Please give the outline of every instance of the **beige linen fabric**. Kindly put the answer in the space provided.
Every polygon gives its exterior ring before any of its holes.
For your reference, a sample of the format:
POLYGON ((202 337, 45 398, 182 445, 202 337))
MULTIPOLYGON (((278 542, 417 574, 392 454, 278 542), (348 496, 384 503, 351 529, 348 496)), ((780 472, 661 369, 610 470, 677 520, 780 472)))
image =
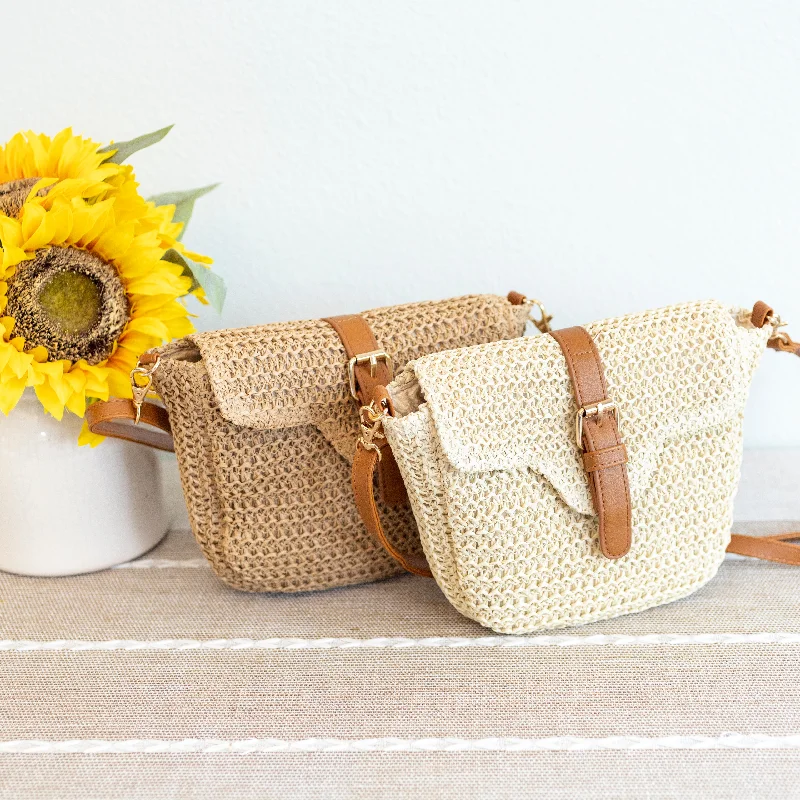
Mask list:
POLYGON ((791 800, 798 797, 799 754, 792 752, 673 752, 659 753, 630 751, 602 753, 431 753, 410 756, 406 753, 275 755, 267 757, 198 755, 178 756, 162 755, 8 756, 8 795, 0 788, 0 797, 27 798, 153 800, 206 798, 240 800, 283 798, 293 800, 514 800, 537 798, 544 800, 760 800, 791 800))
MULTIPOLYGON (((541 646, 511 647, 451 608, 433 581, 409 576, 322 593, 254 595, 227 589, 206 566, 197 566, 200 553, 190 536, 176 533, 137 564, 86 576, 42 580, 0 574, 0 639, 30 642, 35 649, 0 649, 0 799, 47 800, 54 798, 338 798, 638 798, 697 800, 800 797, 800 744, 776 751, 774 741, 800 734, 800 608, 796 601, 796 569, 747 559, 725 560, 716 579, 691 597, 649 611, 585 625, 541 646), (175 749, 185 740, 245 741, 250 738, 294 743, 330 739, 351 743, 387 738, 411 743, 437 739, 467 744, 494 737, 522 737, 538 741, 561 736, 583 749, 524 752, 390 752, 387 748, 370 751, 227 754, 176 752, 94 754, 90 748, 146 740, 175 749), (326 639, 330 649, 287 649, 285 638, 326 639), (283 637, 283 649, 244 647, 245 638, 283 637), (676 748, 641 751, 636 741, 675 737, 676 748), (621 749, 595 751, 584 749, 602 737, 618 737, 621 749), (6 753, 5 744, 37 742, 44 752, 6 753), (755 742, 738 749, 723 749, 730 736, 752 737, 755 742), (71 754, 46 751, 72 739, 80 746, 71 754), (402 647, 380 646, 379 639, 415 641, 402 647), (182 649, 181 639, 207 644, 206 649, 182 649), (440 637, 458 637, 458 646, 437 646, 440 637), (634 645, 603 637, 640 637, 634 645), (93 649, 66 649, 76 640, 93 649), (695 749, 698 740, 710 742, 709 749, 695 749), (757 737, 773 737, 760 749, 757 737)), ((750 533, 797 529, 797 522, 736 527, 750 533)))
MULTIPOLYGON (((348 391, 347 356, 334 328, 319 319, 196 334, 160 349, 162 360, 153 380, 168 409, 191 526, 205 555, 224 582, 243 590, 292 592, 363 583, 399 573, 399 567, 366 533, 355 509, 350 484, 350 466, 358 433, 358 408, 348 391)), ((500 296, 482 295, 378 309, 362 314, 397 367, 426 353, 522 335, 529 307, 515 306, 500 296)), ((410 508, 380 506, 389 535, 405 549, 416 552, 420 546, 410 508)))
POLYGON ((613 561, 602 556, 597 540, 597 521, 574 433, 576 407, 566 362, 557 341, 549 336, 500 342, 424 357, 411 363, 390 387, 398 416, 386 419, 386 432, 406 484, 428 563, 447 597, 460 612, 499 632, 519 633, 570 626, 638 611, 686 596, 715 576, 728 544, 742 451, 742 417, 752 376, 773 329, 755 329, 747 311, 704 301, 587 324, 605 368, 609 398, 620 406, 620 432, 628 451, 633 527, 632 549, 625 557, 613 561))

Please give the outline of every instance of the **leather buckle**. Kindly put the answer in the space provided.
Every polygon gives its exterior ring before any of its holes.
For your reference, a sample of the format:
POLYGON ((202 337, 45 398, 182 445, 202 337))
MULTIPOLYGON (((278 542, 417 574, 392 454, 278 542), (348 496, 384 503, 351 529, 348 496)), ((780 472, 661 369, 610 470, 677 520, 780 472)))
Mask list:
POLYGON ((607 399, 592 405, 581 407, 578 411, 576 417, 576 424, 575 428, 577 445, 581 452, 586 452, 583 443, 583 426, 585 417, 598 416, 609 411, 613 411, 617 425, 619 424, 619 410, 615 402, 607 399))
POLYGON ((374 378, 376 375, 378 361, 381 360, 386 364, 389 371, 389 378, 393 378, 393 362, 390 356, 384 351, 377 350, 357 355, 350 359, 348 363, 348 371, 349 387, 351 395, 354 399, 359 400, 357 392, 355 372, 355 366, 369 363, 370 371, 370 376, 374 378))

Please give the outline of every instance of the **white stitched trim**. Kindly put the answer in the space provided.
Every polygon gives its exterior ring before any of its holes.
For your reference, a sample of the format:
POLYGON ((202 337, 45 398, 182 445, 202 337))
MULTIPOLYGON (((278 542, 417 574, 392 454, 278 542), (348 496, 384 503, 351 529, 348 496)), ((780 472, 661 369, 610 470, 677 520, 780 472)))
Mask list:
POLYGON ((204 650, 339 650, 364 649, 463 648, 568 647, 724 645, 739 644, 800 644, 800 633, 730 633, 622 635, 587 635, 493 636, 463 637, 428 637, 424 638, 380 637, 367 639, 337 638, 306 639, 288 638, 251 639, 247 638, 200 640, 191 639, 90 641, 86 640, 56 640, 50 641, 0 640, 0 651, 19 652, 44 651, 135 651, 150 650, 173 651, 204 650))
MULTIPOLYGON (((140 559, 113 566, 111 569, 156 569, 179 568, 206 568, 211 566, 204 558, 179 560, 169 559, 140 559)), ((728 553, 725 557, 725 561, 736 561, 745 560, 752 563, 770 563, 759 559, 728 553)))
POLYGON ((198 559, 175 560, 169 559, 141 559, 113 566, 112 569, 152 569, 181 568, 205 568, 211 565, 204 559, 200 558, 198 559))
POLYGON ((297 752, 379 752, 532 751, 638 750, 778 749, 800 749, 800 735, 775 736, 727 733, 717 736, 694 735, 661 737, 617 736, 601 738, 561 737, 530 739, 512 737, 475 739, 445 738, 412 739, 390 738, 364 739, 312 739, 296 740, 262 739, 224 740, 208 739, 161 740, 141 739, 119 740, 79 740, 57 741, 33 740, 0 741, 0 753, 212 753, 235 754, 297 752))

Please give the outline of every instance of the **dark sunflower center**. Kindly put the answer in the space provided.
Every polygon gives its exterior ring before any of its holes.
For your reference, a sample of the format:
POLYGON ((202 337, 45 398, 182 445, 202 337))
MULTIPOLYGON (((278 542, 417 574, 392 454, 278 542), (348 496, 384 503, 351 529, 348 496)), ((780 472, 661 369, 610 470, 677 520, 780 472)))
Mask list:
POLYGON ((62 272, 53 276, 51 280, 42 287, 38 297, 39 304, 43 312, 66 334, 84 334, 95 326, 100 314, 101 289, 94 279, 80 272, 62 272))
POLYGON ((129 317, 129 306, 124 288, 114 267, 93 254, 71 247, 54 246, 38 252, 33 260, 20 263, 8 283, 8 304, 5 314, 16 319, 12 335, 24 337, 26 351, 40 345, 46 348, 51 359, 85 360, 90 364, 95 364, 108 358, 129 317))
MULTIPOLYGON (((14 217, 18 216, 30 191, 40 179, 36 177, 20 179, 0 184, 0 213, 10 217, 14 217)), ((47 193, 48 189, 46 188, 40 190, 37 194, 41 196, 47 193)))

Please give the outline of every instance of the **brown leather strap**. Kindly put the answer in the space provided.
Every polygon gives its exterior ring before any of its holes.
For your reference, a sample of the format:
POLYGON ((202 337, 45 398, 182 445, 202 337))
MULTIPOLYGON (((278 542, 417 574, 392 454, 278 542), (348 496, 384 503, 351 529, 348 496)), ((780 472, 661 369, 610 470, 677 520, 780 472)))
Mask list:
MULTIPOLYGON (((367 449, 360 442, 357 446, 352 468, 352 485, 356 506, 368 532, 403 568, 412 573, 425 577, 433 577, 424 555, 402 552, 388 539, 382 526, 374 494, 374 475, 376 469, 390 449, 383 438, 384 444, 379 446, 379 450, 367 449)), ((389 397, 385 387, 376 387, 374 398, 376 406, 387 410, 391 416, 393 411, 389 397)))
MULTIPOLYGON (((793 341, 789 335, 783 332, 777 332, 768 342, 768 347, 780 352, 788 352, 800 356, 800 342, 793 341)), ((774 311, 772 307, 763 301, 757 301, 754 306, 751 317, 751 321, 754 326, 758 328, 763 328, 766 323, 774 316, 774 311)))
POLYGON ((136 418, 136 409, 134 403, 127 399, 115 398, 105 402, 96 402, 87 407, 85 417, 88 427, 92 433, 138 443, 169 452, 175 452, 167 411, 161 406, 145 401, 141 407, 141 415, 139 424, 133 424, 136 418))
POLYGON ((565 357, 579 409, 587 411, 582 420, 582 441, 584 466, 589 477, 594 503, 599 519, 599 540, 602 553, 611 560, 624 556, 630 550, 632 533, 630 491, 627 470, 627 452, 621 439, 615 415, 597 404, 609 404, 603 366, 597 349, 589 333, 582 326, 550 332, 560 345, 565 357))
MULTIPOLYGON (((359 315, 342 315, 324 319, 338 334, 349 359, 368 353, 373 353, 381 350, 368 323, 359 315)), ((376 387, 388 385, 393 376, 388 362, 383 359, 376 359, 373 367, 368 363, 357 364, 353 367, 356 392, 360 406, 368 405, 376 387)), ((379 487, 383 501, 389 505, 400 505, 407 502, 407 495, 402 478, 391 450, 385 446, 378 469, 379 487)))
MULTIPOLYGON (((344 346, 348 359, 367 353, 376 352, 381 349, 368 323, 359 315, 342 315, 322 319, 334 328, 344 346)), ((362 406, 369 403, 375 387, 379 385, 387 386, 392 379, 392 375, 386 360, 376 360, 373 371, 368 363, 359 364, 354 367, 356 390, 359 400, 362 406)))
MULTIPOLYGON (((794 540, 800 540, 800 531, 764 537, 750 536, 733 533, 727 552, 800 567, 800 545, 790 543, 794 540)), ((793 353, 800 356, 800 343, 793 341, 787 334, 779 332, 769 340, 768 347, 777 351, 793 353)), ((762 301, 758 301, 754 306, 751 318, 752 325, 762 329, 774 315, 773 307, 762 301)))
POLYGON ((789 543, 793 540, 800 540, 800 532, 795 532, 765 537, 751 536, 733 533, 727 552, 800 567, 800 545, 789 543))

